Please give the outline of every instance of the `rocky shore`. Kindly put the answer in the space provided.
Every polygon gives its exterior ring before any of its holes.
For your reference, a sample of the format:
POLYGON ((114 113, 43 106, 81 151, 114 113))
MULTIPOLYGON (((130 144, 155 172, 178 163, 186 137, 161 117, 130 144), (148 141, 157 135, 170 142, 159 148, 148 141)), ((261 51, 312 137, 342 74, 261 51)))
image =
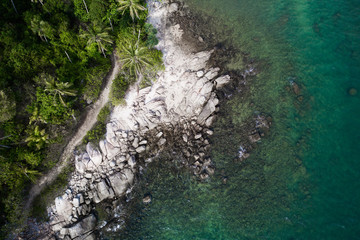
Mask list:
MULTIPOLYGON (((151 158, 155 156, 166 147, 176 147, 181 150, 186 160, 183 164, 189 167, 200 180, 204 180, 214 173, 215 169, 208 155, 210 145, 207 137, 213 133, 210 127, 215 119, 219 101, 216 92, 231 81, 230 75, 220 75, 220 68, 208 64, 214 50, 197 52, 196 44, 185 40, 184 31, 172 16, 181 14, 178 3, 163 1, 162 3, 149 1, 149 22, 153 24, 158 31, 159 43, 157 47, 164 52, 165 71, 160 74, 156 82, 150 87, 142 89, 138 92, 134 89, 128 93, 126 99, 127 105, 115 108, 107 125, 106 139, 100 141, 98 146, 89 143, 86 147, 86 151, 76 155, 74 160, 76 170, 72 175, 67 189, 63 195, 56 198, 54 204, 49 208, 50 226, 54 237, 61 239, 95 239, 93 232, 97 225, 97 220, 92 212, 94 205, 106 200, 119 199, 130 191, 140 167, 140 162, 151 162, 151 158)), ((204 41, 199 37, 198 42, 204 41)))

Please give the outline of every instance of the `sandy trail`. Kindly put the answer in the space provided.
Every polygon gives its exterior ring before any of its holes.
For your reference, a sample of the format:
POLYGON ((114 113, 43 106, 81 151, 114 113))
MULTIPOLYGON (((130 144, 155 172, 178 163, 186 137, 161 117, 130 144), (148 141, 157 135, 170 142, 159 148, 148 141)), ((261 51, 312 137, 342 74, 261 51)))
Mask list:
POLYGON ((70 158, 76 146, 80 143, 87 133, 93 127, 97 120, 97 117, 100 111, 105 105, 109 100, 109 96, 111 88, 112 83, 118 74, 121 68, 121 66, 114 52, 111 56, 112 66, 110 71, 105 80, 106 84, 100 95, 98 99, 92 107, 87 113, 84 121, 64 149, 56 166, 50 170, 47 174, 43 175, 37 182, 30 190, 28 199, 25 205, 25 209, 29 209, 31 206, 33 201, 41 192, 44 188, 53 182, 62 171, 68 164, 70 158))

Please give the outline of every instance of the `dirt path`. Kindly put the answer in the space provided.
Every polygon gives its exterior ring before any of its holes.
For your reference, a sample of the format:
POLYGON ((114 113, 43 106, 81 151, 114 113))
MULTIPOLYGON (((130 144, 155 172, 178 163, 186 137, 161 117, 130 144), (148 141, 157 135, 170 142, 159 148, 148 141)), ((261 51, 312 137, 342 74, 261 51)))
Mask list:
POLYGON ((97 120, 97 117, 100 111, 105 105, 109 100, 109 96, 112 83, 115 78, 119 72, 121 67, 119 62, 114 53, 111 56, 112 66, 110 71, 107 76, 106 84, 99 97, 97 101, 87 113, 84 121, 75 134, 69 142, 64 149, 59 161, 54 168, 51 169, 47 174, 42 176, 35 185, 31 188, 29 193, 29 197, 25 205, 25 209, 28 210, 31 206, 33 201, 41 192, 45 187, 52 183, 67 165, 72 153, 77 145, 81 143, 82 140, 89 130, 93 127, 97 120))

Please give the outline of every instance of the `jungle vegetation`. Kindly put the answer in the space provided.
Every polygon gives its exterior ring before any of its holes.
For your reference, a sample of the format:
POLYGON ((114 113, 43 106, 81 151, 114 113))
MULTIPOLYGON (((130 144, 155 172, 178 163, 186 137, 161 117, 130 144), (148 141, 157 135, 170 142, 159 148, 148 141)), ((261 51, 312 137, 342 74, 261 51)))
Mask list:
MULTIPOLYGON (((115 48, 123 67, 122 73, 115 79, 111 93, 113 104, 119 104, 130 84, 140 80, 142 86, 149 85, 156 75, 156 71, 162 68, 162 53, 152 48, 157 44, 156 31, 152 26, 146 23, 147 11, 144 0, 30 0, 26 1, 10 0, 0 2, 0 23, 0 223, 1 229, 0 236, 4 236, 22 221, 22 206, 28 190, 32 183, 54 166, 66 141, 79 123, 81 116, 87 106, 95 102, 101 91, 104 79, 111 67, 110 56, 115 48)), ((106 116, 111 110, 104 109, 96 126, 88 135, 84 142, 96 139, 103 136, 106 116)))

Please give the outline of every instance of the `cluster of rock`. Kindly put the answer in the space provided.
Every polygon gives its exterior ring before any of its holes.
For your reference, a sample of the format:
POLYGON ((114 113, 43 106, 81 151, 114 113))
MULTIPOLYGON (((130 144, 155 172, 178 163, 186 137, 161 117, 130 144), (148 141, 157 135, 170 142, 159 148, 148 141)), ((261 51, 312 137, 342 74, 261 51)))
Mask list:
POLYGON ((272 123, 272 118, 269 116, 263 113, 256 115, 253 119, 253 123, 252 121, 253 126, 251 126, 249 131, 247 132, 248 140, 248 141, 243 143, 239 148, 238 153, 238 158, 239 160, 243 160, 249 157, 250 156, 250 152, 255 144, 261 140, 261 138, 265 136, 269 130, 272 123))
POLYGON ((120 198, 130 190, 141 162, 154 156, 164 148, 176 146, 187 160, 183 164, 192 168, 195 175, 204 180, 215 171, 208 154, 209 146, 208 136, 214 134, 210 128, 215 119, 219 101, 215 92, 230 81, 229 75, 219 75, 220 69, 216 67, 210 68, 206 66, 213 51, 207 51, 192 53, 182 40, 183 32, 178 24, 172 25, 166 23, 167 14, 176 11, 175 6, 165 2, 160 5, 153 6, 150 10, 150 20, 158 30, 161 41, 159 45, 162 49, 166 49, 164 56, 165 70, 153 85, 137 92, 129 92, 127 99, 127 106, 120 106, 114 109, 110 121, 107 125, 106 138, 96 146, 90 143, 86 147, 86 151, 75 156, 75 163, 76 171, 72 176, 68 188, 64 194, 55 199, 55 203, 49 210, 51 228, 59 239, 96 239, 92 232, 96 226, 96 219, 92 212, 94 205, 107 199, 120 198))
POLYGON ((255 122, 255 126, 251 132, 250 131, 249 139, 251 143, 254 143, 259 141, 260 139, 261 141, 261 137, 264 137, 266 132, 268 131, 271 125, 271 117, 267 117, 263 114, 259 114, 261 115, 257 115, 254 122, 255 122))
MULTIPOLYGON (((164 98, 156 96, 153 101, 145 102, 147 89, 143 91, 132 106, 134 111, 128 117, 133 120, 135 130, 123 129, 120 121, 114 118, 107 126, 106 139, 99 142, 99 148, 90 143, 86 145, 86 152, 75 156, 75 163, 76 171, 72 176, 69 187, 64 195, 56 198, 55 203, 50 212, 50 223, 54 231, 58 233, 59 238, 69 236, 72 240, 85 234, 94 228, 94 217, 90 215, 93 205, 107 199, 111 199, 122 196, 134 182, 134 174, 138 171, 137 162, 153 156, 167 146, 182 149, 184 157, 188 160, 184 164, 193 168, 194 174, 203 179, 214 173, 214 168, 207 155, 210 145, 207 137, 213 133, 210 127, 215 118, 214 113, 218 110, 217 106, 219 102, 214 92, 217 86, 222 86, 226 79, 231 80, 226 76, 215 78, 218 69, 211 69, 206 73, 200 72, 186 73, 193 79, 194 85, 187 90, 197 93, 190 95, 183 95, 182 103, 189 100, 193 103, 197 103, 199 108, 184 108, 179 106, 175 109, 168 109, 164 98), (192 111, 199 112, 197 117, 192 111), (187 119, 186 114, 192 117, 187 119)), ((89 235, 87 239, 91 239, 93 235, 89 235)))

